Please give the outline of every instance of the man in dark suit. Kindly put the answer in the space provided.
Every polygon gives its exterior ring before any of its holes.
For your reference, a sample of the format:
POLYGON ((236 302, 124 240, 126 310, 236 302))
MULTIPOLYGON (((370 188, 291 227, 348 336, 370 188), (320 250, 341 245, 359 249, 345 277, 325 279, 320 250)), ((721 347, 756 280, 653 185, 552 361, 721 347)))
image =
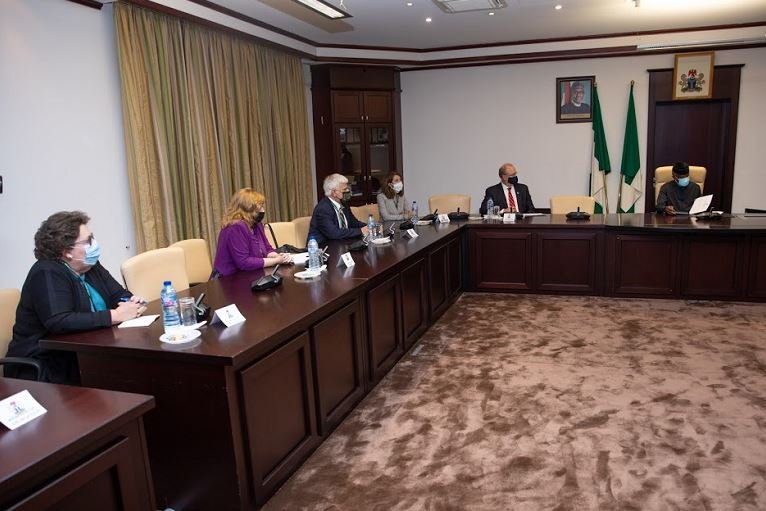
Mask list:
POLYGON ((485 196, 480 207, 480 212, 482 215, 487 214, 487 201, 491 198, 495 206, 499 206, 503 212, 534 213, 535 209, 532 199, 527 186, 518 182, 517 170, 514 165, 510 163, 506 163, 499 168, 499 174, 501 182, 486 189, 485 196))
POLYGON ((326 196, 320 200, 314 209, 310 223, 308 238, 314 237, 320 246, 328 240, 354 238, 367 235, 368 231, 365 223, 355 218, 348 206, 351 196, 347 178, 340 174, 331 174, 324 179, 323 188, 326 196))

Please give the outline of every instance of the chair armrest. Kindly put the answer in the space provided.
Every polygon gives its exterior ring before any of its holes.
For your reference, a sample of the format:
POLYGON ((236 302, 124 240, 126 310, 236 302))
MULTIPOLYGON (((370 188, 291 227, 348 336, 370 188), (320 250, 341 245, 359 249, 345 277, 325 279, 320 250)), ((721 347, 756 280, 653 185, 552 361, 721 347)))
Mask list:
POLYGON ((39 382, 40 377, 42 373, 42 367, 41 363, 37 360, 31 358, 23 357, 7 357, 3 358, 0 358, 0 366, 5 365, 25 365, 34 367, 36 371, 36 378, 39 382))

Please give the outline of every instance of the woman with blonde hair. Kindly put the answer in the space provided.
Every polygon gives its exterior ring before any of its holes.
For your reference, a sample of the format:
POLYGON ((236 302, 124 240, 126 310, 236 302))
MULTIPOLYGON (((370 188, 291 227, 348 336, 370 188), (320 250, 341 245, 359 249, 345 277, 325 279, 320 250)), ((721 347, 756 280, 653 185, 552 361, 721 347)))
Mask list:
POLYGON ((278 254, 267 240, 262 222, 265 212, 265 197, 260 193, 250 188, 243 188, 234 194, 222 221, 222 228, 219 236, 214 265, 214 276, 225 276, 241 271, 255 270, 280 264, 286 264, 291 262, 290 254, 278 254))

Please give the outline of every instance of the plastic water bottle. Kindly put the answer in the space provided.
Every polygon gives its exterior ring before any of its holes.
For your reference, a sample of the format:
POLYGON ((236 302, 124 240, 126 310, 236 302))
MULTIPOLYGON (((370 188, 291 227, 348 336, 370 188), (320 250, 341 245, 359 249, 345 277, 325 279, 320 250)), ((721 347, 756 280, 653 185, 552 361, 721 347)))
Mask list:
POLYGON ((369 214, 368 219, 367 225, 368 231, 368 239, 373 240, 371 239, 375 239, 375 234, 376 224, 374 218, 372 214, 369 214))
POLYGON ((487 201, 486 206, 487 214, 487 218, 491 218, 492 216, 494 206, 494 202, 492 198, 490 196, 487 201))
POLYGON ((417 202, 413 200, 411 209, 412 213, 412 218, 411 220, 413 224, 417 223, 419 219, 417 202))
POLYGON ((172 285, 171 281, 164 281, 160 296, 162 307, 163 324, 165 332, 167 332, 179 328, 181 324, 180 319, 177 295, 175 290, 172 285))
POLYGON ((309 256, 308 263, 309 270, 319 270, 322 266, 320 258, 320 252, 318 244, 315 238, 311 237, 309 240, 307 248, 309 256))

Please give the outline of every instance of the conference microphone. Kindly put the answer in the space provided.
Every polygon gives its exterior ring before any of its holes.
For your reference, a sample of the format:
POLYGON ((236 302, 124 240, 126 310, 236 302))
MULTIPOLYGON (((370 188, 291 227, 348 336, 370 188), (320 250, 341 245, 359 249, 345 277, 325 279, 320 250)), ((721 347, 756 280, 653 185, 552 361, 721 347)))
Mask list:
POLYGON ((251 291, 262 291, 270 289, 276 287, 282 283, 282 277, 276 273, 281 265, 277 264, 272 271, 271 275, 266 275, 255 281, 251 282, 251 291))

